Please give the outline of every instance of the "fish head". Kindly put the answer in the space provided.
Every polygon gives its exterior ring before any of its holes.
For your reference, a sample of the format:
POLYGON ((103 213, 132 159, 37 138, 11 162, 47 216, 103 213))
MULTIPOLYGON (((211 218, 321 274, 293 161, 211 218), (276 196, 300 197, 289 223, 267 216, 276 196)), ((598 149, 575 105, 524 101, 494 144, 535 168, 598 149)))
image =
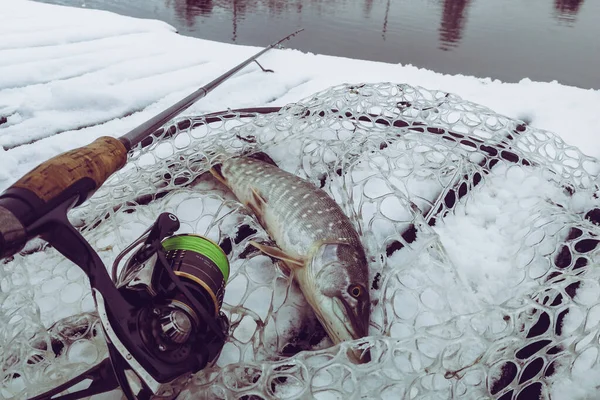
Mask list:
POLYGON ((334 342, 358 339, 368 335, 368 331, 370 316, 370 297, 368 287, 368 268, 364 252, 360 246, 347 243, 323 243, 312 254, 309 271, 313 275, 311 280, 314 284, 314 297, 311 303, 323 325, 334 342))

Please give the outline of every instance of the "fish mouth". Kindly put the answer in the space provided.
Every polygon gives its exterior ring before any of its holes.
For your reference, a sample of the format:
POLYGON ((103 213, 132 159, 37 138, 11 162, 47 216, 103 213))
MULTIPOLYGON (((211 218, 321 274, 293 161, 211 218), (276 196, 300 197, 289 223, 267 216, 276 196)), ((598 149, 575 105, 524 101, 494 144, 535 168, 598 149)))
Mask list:
MULTIPOLYGON (((353 307, 341 297, 334 297, 332 298, 323 298, 318 303, 318 307, 312 307, 316 315, 334 343, 339 343, 345 341, 350 341, 360 339, 368 335, 368 331, 370 316, 369 302, 362 307, 353 307)), ((355 363, 367 363, 371 360, 370 351, 366 349, 361 350, 353 347, 348 353, 348 357, 355 363)))
POLYGON ((342 297, 334 297, 321 302, 320 307, 315 307, 315 312, 328 332, 332 340, 337 343, 344 341, 350 341, 362 338, 367 335, 369 318, 368 313, 365 317, 356 308, 351 306, 342 297))
POLYGON ((368 330, 370 318, 370 314, 368 308, 362 307, 357 308, 352 306, 343 298, 337 298, 342 305, 345 311, 345 314, 350 321, 351 329, 349 329, 350 336, 354 339, 359 339, 368 335, 368 330))
MULTIPOLYGON (((356 340, 364 337, 368 335, 368 331, 370 319, 370 312, 369 305, 365 304, 358 308, 350 306, 344 298, 338 298, 339 301, 345 309, 345 315, 349 318, 351 329, 349 329, 349 333, 352 339, 356 340)), ((358 348, 354 348, 348 351, 348 357, 354 362, 359 364, 371 362, 371 353, 369 349, 362 350, 358 348)))

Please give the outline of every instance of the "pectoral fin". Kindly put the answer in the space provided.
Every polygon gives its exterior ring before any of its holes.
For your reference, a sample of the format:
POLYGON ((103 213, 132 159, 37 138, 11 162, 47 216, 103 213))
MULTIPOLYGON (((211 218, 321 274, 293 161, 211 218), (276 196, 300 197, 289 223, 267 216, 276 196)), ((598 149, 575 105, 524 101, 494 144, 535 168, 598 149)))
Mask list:
POLYGON ((266 207, 266 202, 262 196, 258 192, 255 188, 251 188, 251 199, 245 204, 256 216, 263 227, 265 227, 264 214, 266 207))
POLYGON ((220 182, 224 185, 228 187, 229 187, 227 181, 221 172, 221 164, 216 164, 218 165, 215 165, 209 170, 212 175, 220 182))
POLYGON ((258 249, 262 252, 271 257, 278 259, 282 261, 291 268, 296 268, 303 267, 305 263, 303 259, 288 255, 284 251, 277 247, 260 244, 250 240, 250 244, 258 249))

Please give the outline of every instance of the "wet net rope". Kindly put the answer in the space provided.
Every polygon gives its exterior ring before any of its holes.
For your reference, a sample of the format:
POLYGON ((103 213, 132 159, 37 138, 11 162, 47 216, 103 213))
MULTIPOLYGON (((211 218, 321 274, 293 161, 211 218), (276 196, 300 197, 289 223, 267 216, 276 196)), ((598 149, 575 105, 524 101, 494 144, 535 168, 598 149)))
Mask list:
MULTIPOLYGON (((195 232, 217 241, 227 252, 232 267, 223 307, 231 323, 230 336, 216 365, 195 375, 179 399, 393 399, 493 399, 576 398, 594 390, 600 382, 600 292, 598 264, 600 208, 597 183, 600 163, 548 132, 536 129, 450 94, 401 84, 380 84, 335 86, 272 113, 225 112, 207 122, 205 117, 181 118, 148 143, 131 151, 129 164, 71 217, 107 265, 163 211, 174 212, 183 223, 178 233, 195 232), (273 260, 253 250, 247 242, 270 240, 255 218, 228 191, 205 172, 224 158, 259 151, 269 154, 279 167, 306 179, 333 196, 353 222, 365 245, 370 266, 372 310, 370 337, 333 346, 290 275, 273 260), (350 349, 370 347, 372 362, 355 365, 350 349)), ((17 399, 49 389, 98 363, 107 355, 85 274, 50 248, 37 241, 26 252, 0 264, 0 332, 1 398, 17 399)))

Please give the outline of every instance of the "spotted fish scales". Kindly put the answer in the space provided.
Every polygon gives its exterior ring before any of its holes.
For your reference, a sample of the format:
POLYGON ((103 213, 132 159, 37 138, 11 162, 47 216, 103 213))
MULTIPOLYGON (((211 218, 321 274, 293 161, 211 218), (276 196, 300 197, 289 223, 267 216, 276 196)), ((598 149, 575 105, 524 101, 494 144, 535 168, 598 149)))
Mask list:
POLYGON ((212 173, 229 187, 240 201, 252 210, 279 247, 268 246, 264 244, 252 243, 264 253, 281 260, 294 272, 294 276, 312 308, 334 342, 359 338, 368 334, 370 304, 368 286, 368 269, 365 253, 358 235, 352 224, 336 202, 323 191, 312 184, 267 162, 251 157, 237 157, 225 161, 212 173))

